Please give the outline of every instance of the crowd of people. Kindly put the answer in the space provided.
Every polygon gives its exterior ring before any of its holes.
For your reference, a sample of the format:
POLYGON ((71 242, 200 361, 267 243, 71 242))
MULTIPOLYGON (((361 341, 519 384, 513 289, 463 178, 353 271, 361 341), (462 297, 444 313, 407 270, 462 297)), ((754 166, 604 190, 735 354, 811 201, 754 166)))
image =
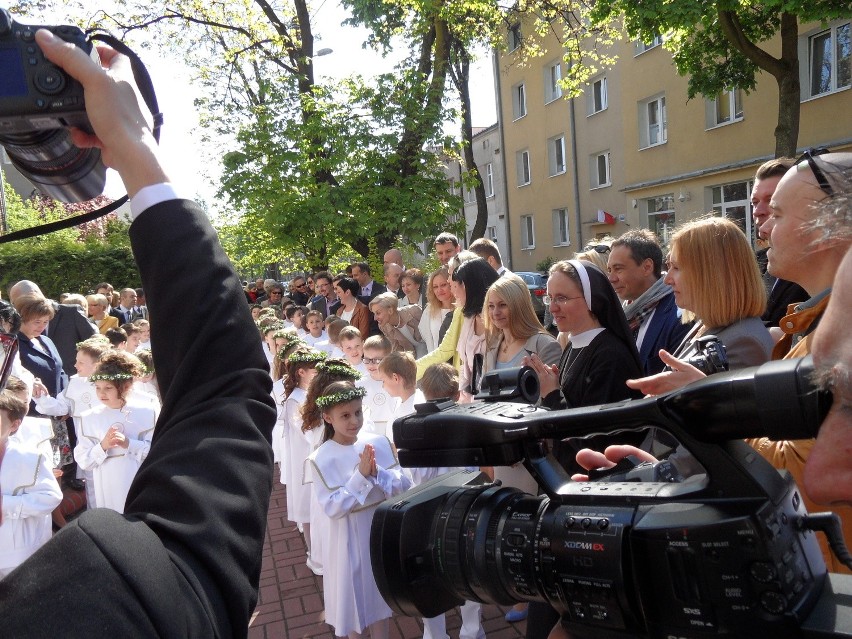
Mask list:
MULTIPOLYGON (((387 638, 390 609, 380 596, 371 569, 368 531, 378 503, 452 469, 400 467, 393 444, 393 422, 429 399, 475 400, 484 373, 523 364, 533 367, 541 381, 542 406, 571 408, 666 392, 706 375, 685 359, 700 353, 703 337, 713 335, 725 346, 732 369, 813 352, 819 378, 835 395, 819 439, 800 441, 749 440, 757 452, 798 479, 808 508, 834 503, 848 540, 852 535, 852 483, 835 481, 831 471, 852 472, 848 459, 849 345, 842 324, 852 287, 848 200, 852 153, 807 154, 799 160, 775 160, 759 168, 752 201, 768 250, 757 256, 737 225, 714 216, 690 222, 675 233, 665 255, 654 234, 640 230, 594 245, 550 268, 546 302, 556 337, 538 321, 525 283, 505 268, 496 244, 479 239, 465 251, 449 232, 434 239, 440 267, 429 275, 405 266, 397 248, 385 253, 385 286, 374 280, 368 263, 356 262, 338 276, 323 272, 293 279, 286 294, 280 282, 260 281, 243 291, 204 214, 169 184, 131 86, 125 59, 108 49, 101 50, 102 67, 42 29, 36 37, 47 57, 83 83, 94 133, 74 132, 75 145, 102 148, 105 162, 119 170, 134 204, 131 238, 152 313, 137 290, 102 288, 89 297, 52 302, 31 282, 18 282, 0 312, 5 332, 17 332, 21 355, 0 398, 2 496, 0 605, 6 629, 16 636, 81 636, 95 628, 115 636, 220 636, 244 634, 255 599, 274 462, 287 489, 288 516, 305 534, 307 567, 323 577, 325 617, 337 636, 387 638), (89 511, 52 537, 49 518, 62 497, 57 478, 91 485, 89 511), (81 612, 70 619, 37 614, 39 602, 61 599, 81 612), (148 327, 154 339, 152 359, 142 349, 148 327), (97 574, 98 588, 83 584, 97 574)), ((556 458, 573 473, 615 464, 628 450, 649 460, 671 454, 674 447, 650 433, 631 441, 601 437, 554 442, 556 458)), ((558 615, 547 605, 512 608, 508 620, 528 618, 527 637, 544 637, 558 629, 558 615)), ((484 638, 479 603, 466 601, 461 610, 463 639, 484 638)), ((523 467, 481 470, 509 485, 536 489, 523 467)), ((425 638, 447 637, 443 615, 423 620, 425 638)), ((831 571, 849 571, 826 550, 825 559, 831 571)))

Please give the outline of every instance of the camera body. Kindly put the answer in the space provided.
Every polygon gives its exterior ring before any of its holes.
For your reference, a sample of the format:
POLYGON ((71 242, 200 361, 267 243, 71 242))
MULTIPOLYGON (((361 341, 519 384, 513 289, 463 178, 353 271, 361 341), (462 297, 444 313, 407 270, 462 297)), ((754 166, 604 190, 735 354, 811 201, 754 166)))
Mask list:
POLYGON ((552 412, 537 407, 503 402, 447 406, 437 411, 425 407, 394 423, 394 437, 402 466, 470 466, 509 465, 522 460, 546 496, 534 496, 490 482, 484 474, 462 471, 445 475, 383 503, 375 513, 371 535, 371 558, 378 587, 390 607, 401 614, 432 617, 466 600, 507 605, 523 600, 547 602, 561 614, 563 624, 573 637, 632 637, 677 638, 762 636, 797 637, 826 592, 826 570, 815 535, 801 524, 805 512, 799 491, 789 474, 778 471, 739 439, 762 433, 781 440, 813 436, 831 401, 812 386, 810 361, 786 360, 756 368, 716 374, 666 396, 552 412), (615 481, 573 482, 549 452, 549 440, 609 433, 655 428, 675 438, 695 459, 701 471, 682 480, 632 481, 633 473, 611 476, 615 481))
POLYGON ((697 348, 699 352, 687 360, 689 364, 698 369, 706 375, 710 375, 729 370, 729 364, 725 345, 719 341, 718 337, 714 335, 705 335, 696 340, 697 348))
POLYGON ((11 161, 19 171, 47 196, 66 202, 86 201, 102 194, 105 181, 105 169, 98 149, 79 149, 71 142, 67 127, 75 127, 91 132, 91 127, 86 113, 82 86, 45 58, 35 40, 35 32, 42 28, 49 30, 58 37, 77 46, 99 62, 98 54, 81 30, 73 26, 47 26, 27 25, 16 22, 5 9, 0 9, 0 145, 5 147, 11 161))

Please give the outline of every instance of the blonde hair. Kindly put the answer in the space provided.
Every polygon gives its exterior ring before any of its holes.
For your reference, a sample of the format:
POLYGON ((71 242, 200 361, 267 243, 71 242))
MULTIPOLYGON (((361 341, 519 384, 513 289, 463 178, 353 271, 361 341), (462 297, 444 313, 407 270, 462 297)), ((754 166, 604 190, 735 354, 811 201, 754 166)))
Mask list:
POLYGON ((684 309, 682 320, 686 323, 697 317, 707 327, 723 327, 745 318, 758 317, 764 312, 766 305, 766 292, 755 256, 744 233, 735 223, 724 218, 714 216, 691 221, 677 229, 672 237, 671 251, 681 272, 681 277, 689 293, 694 309, 684 309))
MULTIPOLYGON (((484 303, 484 310, 487 310, 487 305, 495 294, 502 298, 508 306, 509 314, 509 331, 515 339, 527 339, 535 335, 545 332, 535 313, 531 300, 528 286, 519 276, 506 274, 495 281, 487 290, 484 303)), ((489 312, 484 312, 483 317, 485 327, 490 335, 495 336, 500 332, 493 324, 489 312)))
POLYGON ((70 305, 75 305, 79 306, 84 313, 88 315, 88 301, 83 295, 75 293, 71 293, 73 294, 68 294, 63 303, 70 305))
POLYGON ((416 384, 417 367, 414 358, 409 352, 401 351, 394 351, 385 356, 379 366, 379 370, 382 374, 387 375, 398 374, 402 379, 406 388, 414 388, 416 384))
POLYGON ((434 278, 439 277, 443 277, 448 283, 450 279, 449 271, 446 266, 442 266, 429 275, 426 287, 426 297, 428 304, 429 312, 432 318, 436 318, 440 313, 442 305, 435 294, 432 287, 434 278))
POLYGON ((592 263, 602 270, 605 275, 608 271, 608 257, 610 252, 602 253, 595 250, 594 246, 607 246, 611 249, 614 238, 608 236, 603 238, 589 242, 583 250, 574 254, 574 259, 587 261, 592 263))
POLYGON ((380 306, 384 308, 395 312, 398 308, 399 300, 394 292, 386 292, 378 295, 371 300, 370 301, 368 307, 372 310, 374 306, 380 306))
POLYGON ((428 367, 424 372, 420 382, 420 388, 427 400, 434 400, 442 398, 457 399, 459 394, 459 382, 458 373, 454 367, 447 363, 443 362, 428 367))

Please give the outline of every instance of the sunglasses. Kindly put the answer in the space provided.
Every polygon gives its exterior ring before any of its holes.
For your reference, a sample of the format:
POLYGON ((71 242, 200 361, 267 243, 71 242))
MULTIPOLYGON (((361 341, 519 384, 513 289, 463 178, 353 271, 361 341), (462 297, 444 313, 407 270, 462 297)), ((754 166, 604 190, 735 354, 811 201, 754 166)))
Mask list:
POLYGON ((823 147, 819 148, 812 148, 805 151, 796 161, 797 166, 806 161, 817 181, 821 190, 829 196, 833 195, 834 191, 823 172, 816 163, 815 158, 831 152, 828 148, 823 147))
POLYGON ((593 250, 600 254, 604 254, 610 252, 611 248, 609 245, 601 244, 595 245, 590 245, 585 248, 584 251, 585 252, 593 250))

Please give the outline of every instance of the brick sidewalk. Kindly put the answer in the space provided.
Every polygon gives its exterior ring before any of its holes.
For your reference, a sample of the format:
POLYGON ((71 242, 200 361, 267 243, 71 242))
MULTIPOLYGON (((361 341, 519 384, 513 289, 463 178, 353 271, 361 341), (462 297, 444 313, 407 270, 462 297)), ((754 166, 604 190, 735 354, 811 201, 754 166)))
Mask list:
MULTIPOLYGON (((258 605, 250 621, 248 639, 296 639, 311 638, 334 639, 332 628, 325 624, 322 594, 322 578, 314 575, 305 564, 305 545, 295 525, 287 520, 285 489, 280 483, 276 469, 263 554, 258 605)), ((508 624, 503 617, 507 609, 491 605, 483 605, 483 625, 489 639, 510 639, 524 636, 526 623, 508 624)), ((411 639, 423 636, 420 621, 410 617, 394 616, 391 621, 390 639, 411 639)), ((447 630, 453 639, 457 639, 461 621, 456 609, 447 614, 447 630)))

